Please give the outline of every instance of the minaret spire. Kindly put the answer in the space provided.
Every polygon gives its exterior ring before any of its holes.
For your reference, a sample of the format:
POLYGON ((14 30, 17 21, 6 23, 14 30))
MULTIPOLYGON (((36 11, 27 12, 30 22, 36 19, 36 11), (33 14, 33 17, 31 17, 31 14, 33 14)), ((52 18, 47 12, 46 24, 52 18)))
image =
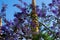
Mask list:
POLYGON ((38 27, 39 28, 38 18, 36 17, 38 17, 36 13, 36 0, 32 0, 32 14, 31 12, 32 24, 33 24, 32 27, 32 31, 34 32, 38 32, 39 31, 38 27))
POLYGON ((32 40, 37 40, 36 36, 39 34, 39 25, 38 20, 38 16, 36 12, 36 0, 32 0, 32 13, 31 14, 32 22, 31 26, 32 30, 32 36, 33 36, 32 40))
POLYGON ((2 26, 2 18, 0 18, 0 26, 2 26))
POLYGON ((35 12, 36 10, 36 0, 32 0, 32 3, 33 9, 31 10, 35 12))

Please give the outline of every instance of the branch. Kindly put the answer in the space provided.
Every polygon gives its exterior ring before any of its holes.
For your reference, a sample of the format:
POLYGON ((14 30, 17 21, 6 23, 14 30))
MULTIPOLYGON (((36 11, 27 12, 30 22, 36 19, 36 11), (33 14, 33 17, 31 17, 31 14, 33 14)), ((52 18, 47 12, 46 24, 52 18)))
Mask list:
POLYGON ((53 34, 54 38, 56 38, 57 37, 55 32, 54 32, 48 28, 42 23, 40 21, 40 25, 41 24, 48 30, 53 34))
POLYGON ((48 30, 52 33, 56 33, 54 32, 48 28, 47 27, 47 26, 40 22, 39 23, 41 24, 48 30))

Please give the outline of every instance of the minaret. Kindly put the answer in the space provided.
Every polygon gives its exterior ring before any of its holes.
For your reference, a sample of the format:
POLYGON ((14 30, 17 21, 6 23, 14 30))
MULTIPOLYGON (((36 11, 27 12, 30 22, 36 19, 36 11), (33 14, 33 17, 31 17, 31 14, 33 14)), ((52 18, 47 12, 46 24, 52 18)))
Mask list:
POLYGON ((0 28, 1 30, 2 22, 2 18, 0 18, 0 28))
POLYGON ((36 0, 32 0, 32 4, 33 8, 32 11, 36 12, 36 0))
POLYGON ((36 13, 36 0, 32 0, 32 11, 31 16, 32 20, 32 24, 35 24, 34 26, 32 25, 32 31, 35 33, 39 32, 39 28, 38 17, 36 13))
POLYGON ((32 10, 31 14, 32 22, 31 26, 32 32, 32 40, 38 40, 39 30, 39 25, 38 20, 38 16, 36 12, 36 0, 32 0, 32 10))
POLYGON ((2 38, 1 35, 2 29, 1 31, 2 23, 2 18, 0 18, 0 38, 2 38))
POLYGON ((0 18, 0 38, 2 38, 1 35, 2 29, 1 31, 2 23, 2 18, 0 18))

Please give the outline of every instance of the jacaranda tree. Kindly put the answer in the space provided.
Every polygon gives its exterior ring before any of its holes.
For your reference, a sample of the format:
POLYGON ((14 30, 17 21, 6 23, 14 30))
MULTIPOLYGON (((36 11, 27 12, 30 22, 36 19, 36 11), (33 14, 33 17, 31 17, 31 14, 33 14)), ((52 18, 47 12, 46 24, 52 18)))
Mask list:
MULTIPOLYGON (((5 23, 5 24, 1 26, 1 29, 0 29, 0 38, 1 40, 21 40, 25 38, 27 40, 31 39, 31 40, 59 40, 60 39, 60 0, 52 0, 52 2, 47 5, 45 3, 42 3, 41 7, 42 6, 42 8, 39 8, 39 5, 36 5, 34 4, 34 1, 32 2, 33 3, 28 5, 29 4, 23 1, 23 0, 17 0, 24 5, 24 7, 21 6, 20 4, 14 4, 12 5, 13 7, 17 7, 18 9, 20 9, 20 12, 15 12, 13 21, 9 21, 5 18, 6 14, 3 14, 3 13, 5 13, 5 11, 7 8, 6 8, 6 5, 5 6, 2 6, 2 8, 0 14, 2 14, 2 15, 0 15, 0 18, 2 18, 5 23), (6 9, 5 8, 6 8, 6 9)), ((37 1, 37 0, 36 0, 37 1)), ((8 5, 7 5, 8 6, 8 5)))

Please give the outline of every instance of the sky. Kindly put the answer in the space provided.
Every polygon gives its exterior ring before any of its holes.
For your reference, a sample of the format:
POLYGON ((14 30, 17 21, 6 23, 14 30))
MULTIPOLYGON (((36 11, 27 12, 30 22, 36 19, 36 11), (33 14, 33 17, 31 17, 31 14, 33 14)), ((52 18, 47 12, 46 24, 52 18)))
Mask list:
MULTIPOLYGON (((4 3, 8 5, 6 11, 6 16, 7 20, 13 20, 14 16, 15 11, 16 12, 18 12, 21 11, 17 8, 12 6, 14 5, 12 4, 21 4, 19 5, 23 6, 22 3, 21 3, 17 0, 0 0, 0 10, 2 6, 2 3, 4 3)), ((36 0, 36 5, 39 5, 41 8, 41 4, 43 1, 46 5, 50 3, 51 3, 52 0, 36 0)), ((32 0, 23 0, 23 1, 29 3, 27 4, 31 4, 32 0)))

